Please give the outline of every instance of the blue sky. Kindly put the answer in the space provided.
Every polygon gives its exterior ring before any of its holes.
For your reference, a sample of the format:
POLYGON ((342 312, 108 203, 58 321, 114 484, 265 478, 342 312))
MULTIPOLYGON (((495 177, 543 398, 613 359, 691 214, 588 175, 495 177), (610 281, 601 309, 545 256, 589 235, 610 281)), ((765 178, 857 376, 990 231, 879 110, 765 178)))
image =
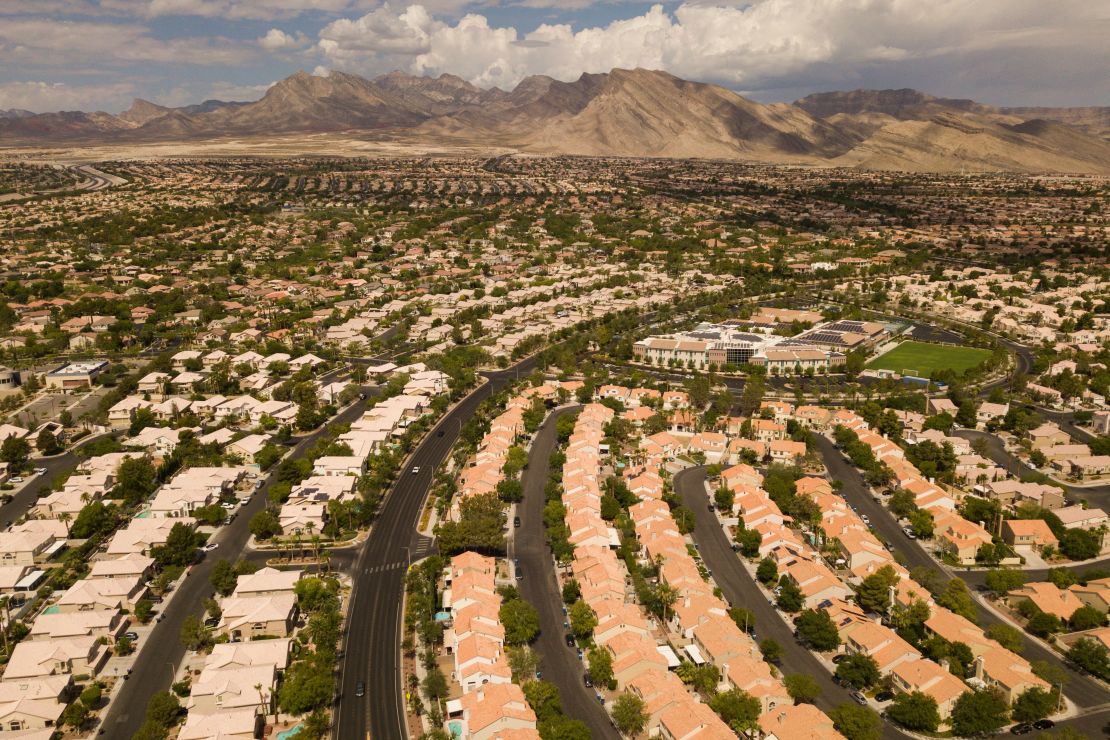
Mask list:
POLYGON ((811 92, 837 89, 911 87, 935 94, 1004 105, 1110 105, 1110 3, 1082 0, 695 0, 658 3, 570 0, 426 0, 421 4, 372 0, 0 0, 0 108, 121 110, 136 96, 172 106, 213 98, 244 100, 259 98, 270 84, 302 68, 322 74, 338 69, 371 76, 398 68, 416 74, 455 73, 479 85, 510 88, 529 74, 548 74, 563 80, 616 67, 660 68, 684 78, 721 84, 761 101, 792 100, 811 92))

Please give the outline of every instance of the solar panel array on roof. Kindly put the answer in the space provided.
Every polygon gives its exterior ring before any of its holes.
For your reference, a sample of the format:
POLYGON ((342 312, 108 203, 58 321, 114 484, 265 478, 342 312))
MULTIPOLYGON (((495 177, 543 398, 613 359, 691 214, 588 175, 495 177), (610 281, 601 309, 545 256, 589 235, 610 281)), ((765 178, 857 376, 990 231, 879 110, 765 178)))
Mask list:
POLYGON ((720 332, 694 331, 687 334, 688 337, 710 341, 715 340, 719 340, 721 336, 720 332))
POLYGON ((789 346, 806 345, 817 343, 831 345, 846 345, 841 333, 821 330, 807 333, 781 343, 779 346, 789 346))
POLYGON ((868 333, 864 331, 864 322, 853 320, 841 320, 820 328, 825 330, 845 332, 862 333, 868 333))

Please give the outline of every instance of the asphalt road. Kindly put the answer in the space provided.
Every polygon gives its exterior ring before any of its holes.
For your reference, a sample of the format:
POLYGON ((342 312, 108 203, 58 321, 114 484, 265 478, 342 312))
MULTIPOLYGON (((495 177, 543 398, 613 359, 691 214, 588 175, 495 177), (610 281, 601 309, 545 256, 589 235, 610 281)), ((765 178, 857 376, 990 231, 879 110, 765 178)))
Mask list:
POLYGON ((514 531, 510 554, 518 559, 525 575, 518 585, 520 592, 539 612, 541 631, 534 648, 541 658, 540 669, 543 680, 556 684, 560 692, 564 714, 587 723, 595 740, 618 740, 619 735, 612 725, 607 712, 597 700, 594 692, 583 684, 583 665, 574 649, 566 645, 561 592, 554 571, 554 562, 546 540, 543 518, 545 503, 545 486, 549 470, 548 459, 557 446, 557 418, 574 411, 577 407, 561 409, 551 414, 537 432, 523 476, 524 500, 516 509, 522 525, 514 531))
MULTIPOLYGON (((101 727, 109 738, 130 738, 143 722, 148 702, 155 693, 170 689, 170 667, 177 667, 186 653, 180 639, 181 628, 188 615, 202 615, 204 599, 211 597, 214 591, 209 579, 216 562, 221 559, 236 560, 250 538, 249 519, 267 506, 268 489, 276 480, 276 465, 263 483, 247 504, 241 507, 232 523, 218 531, 211 540, 220 546, 193 567, 176 593, 164 603, 164 619, 155 625, 145 644, 141 644, 132 675, 124 682, 102 722, 101 727)), ((334 425, 352 422, 362 415, 366 406, 366 400, 361 400, 336 416, 322 428, 302 438, 292 449, 290 457, 296 459, 304 456, 315 441, 334 425)))
POLYGON ((472 392, 450 410, 415 450, 407 467, 419 467, 418 475, 404 470, 384 500, 370 535, 352 567, 353 593, 348 613, 337 710, 333 732, 335 738, 407 738, 400 658, 404 580, 408 565, 429 550, 429 542, 414 531, 436 469, 447 457, 463 425, 474 413, 481 402, 536 366, 536 358, 529 358, 508 369, 486 373, 487 382, 472 392), (365 697, 355 697, 355 684, 362 680, 366 686, 365 697))
MULTIPOLYGON (((822 690, 815 704, 826 712, 843 703, 854 703, 848 691, 834 682, 829 671, 812 652, 796 641, 792 627, 769 601, 732 549, 727 535, 714 514, 708 509, 709 497, 704 488, 705 467, 696 467, 679 472, 674 479, 675 490, 684 504, 694 512, 695 522, 693 537, 700 553, 727 601, 734 606, 742 606, 753 612, 755 620, 755 630, 760 641, 771 638, 783 647, 783 656, 778 667, 784 675, 807 674, 814 678, 822 690)), ((906 737, 895 726, 884 722, 883 736, 889 738, 902 738, 906 737)))
MULTIPOLYGON (((867 514, 875 531, 900 557, 900 562, 909 569, 920 567, 927 568, 937 574, 942 582, 947 582, 952 576, 927 553, 919 541, 907 538, 891 512, 871 497, 869 489, 858 470, 852 466, 827 438, 815 434, 818 447, 831 478, 842 482, 841 496, 861 514, 867 514)), ((1044 660, 1062 667, 1070 674, 1064 693, 1080 708, 1096 707, 1110 701, 1110 692, 1094 679, 1071 668, 1054 652, 1031 639, 1026 639, 1022 656, 1030 661, 1044 660)), ((978 625, 984 629, 1003 620, 977 603, 978 625)))

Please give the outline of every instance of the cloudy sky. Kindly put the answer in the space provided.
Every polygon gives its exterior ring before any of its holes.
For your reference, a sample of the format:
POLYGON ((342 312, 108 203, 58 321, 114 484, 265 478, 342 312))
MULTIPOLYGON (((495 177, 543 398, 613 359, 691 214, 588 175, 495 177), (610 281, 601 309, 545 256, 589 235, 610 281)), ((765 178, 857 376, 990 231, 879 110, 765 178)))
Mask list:
POLYGON ((620 0, 427 0, 421 4, 374 0, 0 0, 0 109, 121 111, 137 96, 167 105, 182 105, 207 99, 252 100, 261 96, 270 84, 300 69, 312 71, 342 70, 371 76, 397 69, 430 76, 449 71, 482 86, 510 88, 528 74, 546 74, 564 80, 617 67, 661 68, 682 77, 721 84, 762 101, 792 100, 811 92, 840 89, 910 87, 949 97, 965 97, 1000 105, 1110 105, 1110 1, 1098 0, 689 0, 651 3, 620 0))

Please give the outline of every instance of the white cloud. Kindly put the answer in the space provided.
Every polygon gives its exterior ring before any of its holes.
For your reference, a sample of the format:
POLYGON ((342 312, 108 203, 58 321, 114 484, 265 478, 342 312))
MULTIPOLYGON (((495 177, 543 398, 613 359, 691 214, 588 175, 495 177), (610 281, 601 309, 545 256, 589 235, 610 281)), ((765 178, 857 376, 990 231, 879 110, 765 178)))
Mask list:
POLYGON ((40 81, 14 81, 0 84, 0 109, 18 108, 39 112, 66 110, 88 110, 106 108, 113 110, 124 109, 134 95, 134 87, 129 83, 78 86, 40 81))
POLYGON ((250 59, 254 52, 246 45, 219 38, 194 38, 182 37, 166 40, 153 38, 146 27, 136 24, 46 20, 35 18, 14 18, 0 23, 0 62, 14 65, 64 66, 120 63, 131 64, 149 62, 206 65, 235 65, 250 59))
POLYGON ((271 28, 266 35, 258 39, 259 45, 270 51, 286 51, 301 48, 307 44, 308 40, 303 33, 298 33, 291 35, 277 28, 271 28))
MULTIPOLYGON (((932 0, 760 0, 733 4, 686 2, 668 13, 660 4, 638 16, 576 31, 567 25, 541 25, 529 32, 491 26, 486 17, 473 13, 451 22, 440 20, 421 5, 395 7, 385 4, 359 18, 335 20, 321 30, 317 49, 337 67, 370 73, 401 67, 416 73, 454 72, 480 85, 510 87, 529 74, 546 74, 569 81, 584 72, 602 72, 618 66, 664 69, 682 77, 711 81, 746 90, 785 88, 806 83, 833 86, 868 80, 885 71, 903 73, 917 65, 948 71, 968 55, 987 52, 1002 57, 1034 50, 1036 66, 1058 64, 1071 68, 1067 59, 1104 54, 1107 14, 1085 0, 976 0, 932 0)), ((1018 67, 1008 72, 1014 77, 1024 73, 1018 67)))

